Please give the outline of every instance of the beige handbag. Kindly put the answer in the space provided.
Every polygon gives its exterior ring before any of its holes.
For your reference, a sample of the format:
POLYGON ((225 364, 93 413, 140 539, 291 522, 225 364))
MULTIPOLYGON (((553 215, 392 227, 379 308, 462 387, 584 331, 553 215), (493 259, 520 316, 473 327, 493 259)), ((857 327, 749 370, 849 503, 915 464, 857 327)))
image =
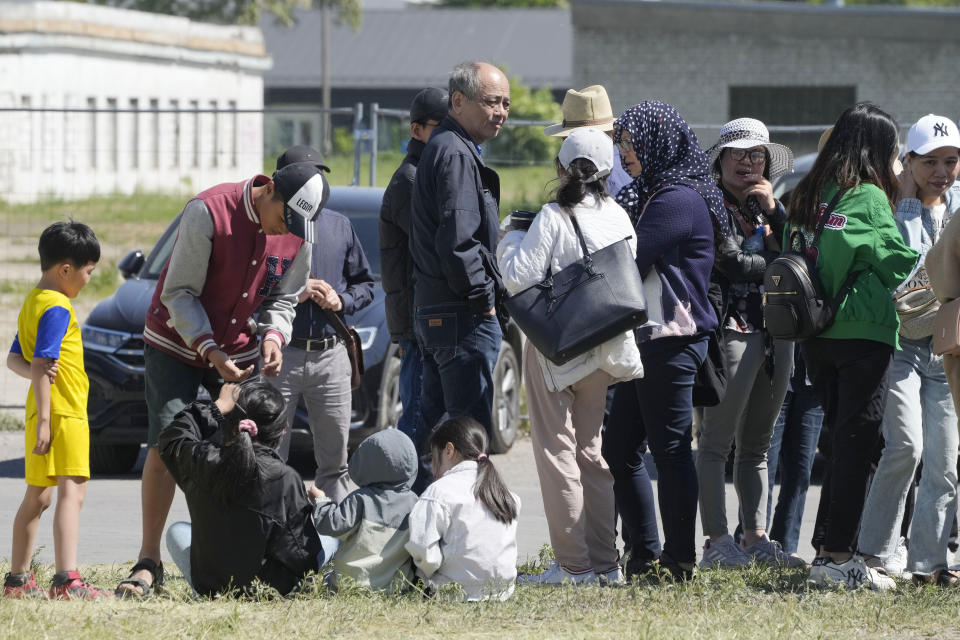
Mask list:
POLYGON ((960 355, 960 297, 940 306, 936 316, 933 334, 933 352, 937 355, 960 355))
POLYGON ((939 304, 930 286, 926 285, 909 289, 894 296, 894 303, 900 322, 899 334, 906 338, 918 340, 931 336, 933 332, 939 304))

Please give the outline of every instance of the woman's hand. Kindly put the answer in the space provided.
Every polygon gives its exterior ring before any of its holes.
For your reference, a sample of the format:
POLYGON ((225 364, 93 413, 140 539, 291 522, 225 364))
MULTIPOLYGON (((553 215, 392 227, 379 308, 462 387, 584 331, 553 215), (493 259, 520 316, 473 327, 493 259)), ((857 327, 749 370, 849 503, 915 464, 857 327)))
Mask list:
POLYGON ((761 174, 757 174, 744 177, 745 181, 755 183, 743 191, 743 200, 750 196, 754 196, 763 211, 768 214, 776 209, 776 200, 773 194, 773 188, 771 182, 765 178, 761 174))

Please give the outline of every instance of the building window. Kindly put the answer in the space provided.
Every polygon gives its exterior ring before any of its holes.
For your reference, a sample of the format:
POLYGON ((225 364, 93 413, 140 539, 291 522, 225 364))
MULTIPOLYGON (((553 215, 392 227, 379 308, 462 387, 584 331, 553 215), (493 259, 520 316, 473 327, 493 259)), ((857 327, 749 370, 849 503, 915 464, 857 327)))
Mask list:
POLYGON ((211 132, 212 138, 211 142, 212 152, 211 167, 219 167, 220 140, 219 129, 220 121, 218 109, 218 104, 216 100, 211 100, 210 103, 212 122, 211 132))
POLYGON ((140 124, 139 101, 136 97, 129 100, 130 110, 130 127, 129 131, 130 141, 129 147, 130 153, 131 168, 139 168, 139 122, 140 124))
POLYGON ((172 116, 173 122, 171 140, 172 144, 171 163, 171 167, 176 168, 180 166, 181 134, 181 114, 179 108, 179 100, 173 99, 170 102, 170 108, 172 112, 172 116))
POLYGON ((155 169, 160 168, 160 124, 159 103, 159 99, 150 99, 149 103, 151 112, 150 133, 150 145, 151 167, 155 169))
POLYGON ((201 146, 200 141, 201 134, 200 127, 199 100, 192 100, 188 103, 192 112, 191 117, 192 140, 189 140, 192 149, 190 166, 194 168, 199 167, 200 153, 201 146))
POLYGON ((107 144, 109 163, 108 168, 112 171, 116 171, 119 165, 118 158, 118 123, 117 98, 107 98, 106 105, 108 111, 107 144))
POLYGON ((235 100, 229 100, 228 105, 231 112, 228 121, 229 125, 229 129, 226 135, 229 147, 230 163, 231 167, 238 167, 237 151, 238 147, 238 124, 237 103, 235 100))
POLYGON ((97 157, 97 146, 98 142, 97 127, 98 118, 97 107, 97 101, 95 97, 87 97, 88 121, 86 146, 88 151, 89 167, 95 170, 98 166, 97 157))
POLYGON ((20 102, 24 117, 23 118, 24 125, 21 129, 21 141, 20 145, 22 152, 20 166, 24 169, 31 169, 34 150, 34 118, 35 114, 32 110, 32 98, 28 95, 22 95, 20 102))

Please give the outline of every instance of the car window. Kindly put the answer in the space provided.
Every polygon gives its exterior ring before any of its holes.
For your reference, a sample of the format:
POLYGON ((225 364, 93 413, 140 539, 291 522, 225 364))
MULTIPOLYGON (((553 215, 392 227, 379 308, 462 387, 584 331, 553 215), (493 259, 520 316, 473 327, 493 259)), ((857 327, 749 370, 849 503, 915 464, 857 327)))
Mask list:
POLYGON ((373 213, 347 213, 360 241, 370 266, 371 273, 375 279, 380 279, 380 256, 378 235, 379 231, 379 212, 373 213))
POLYGON ((140 277, 143 278, 158 279, 172 251, 174 243, 176 239, 180 216, 178 215, 163 234, 150 253, 141 272, 140 277))

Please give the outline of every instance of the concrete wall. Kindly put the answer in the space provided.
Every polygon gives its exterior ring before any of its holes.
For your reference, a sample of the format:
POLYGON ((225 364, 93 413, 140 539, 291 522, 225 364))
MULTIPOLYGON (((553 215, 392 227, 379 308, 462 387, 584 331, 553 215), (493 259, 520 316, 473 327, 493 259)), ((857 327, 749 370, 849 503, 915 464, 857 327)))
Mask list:
POLYGON ((270 65, 258 28, 198 24, 181 18, 64 2, 0 3, 0 109, 22 109, 0 111, 0 199, 25 203, 43 197, 76 198, 88 195, 138 190, 193 191, 227 180, 239 180, 262 169, 262 114, 235 113, 231 110, 261 110, 263 105, 263 73, 270 65), (23 108, 53 110, 27 112, 23 108))
POLYGON ((616 113, 644 99, 662 99, 673 104, 690 123, 722 123, 732 118, 751 114, 730 114, 728 86, 856 86, 856 100, 872 100, 907 125, 929 112, 960 117, 960 102, 956 88, 957 34, 960 30, 960 12, 953 10, 880 7, 834 7, 796 3, 737 3, 630 0, 571 0, 574 31, 574 85, 580 87, 596 83, 605 85, 616 113))

